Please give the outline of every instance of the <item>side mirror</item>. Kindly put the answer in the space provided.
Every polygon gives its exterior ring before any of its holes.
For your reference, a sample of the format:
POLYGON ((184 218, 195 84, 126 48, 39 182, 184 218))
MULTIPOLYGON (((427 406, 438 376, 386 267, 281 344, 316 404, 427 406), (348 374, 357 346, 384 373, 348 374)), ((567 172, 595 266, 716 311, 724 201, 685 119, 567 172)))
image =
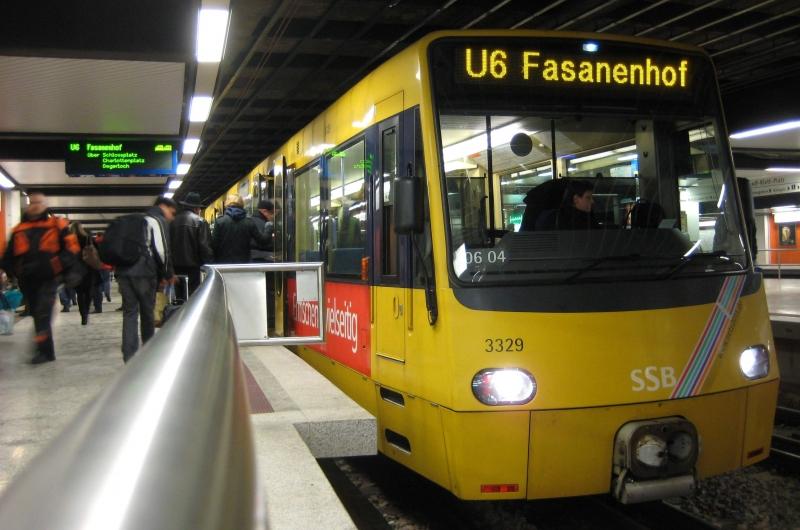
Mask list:
POLYGON ((754 261, 757 255, 758 247, 757 248, 755 211, 750 181, 742 177, 737 177, 737 185, 743 209, 743 213, 745 221, 747 236, 750 244, 752 256, 754 261))
POLYGON ((395 232, 402 235, 423 233, 424 228, 423 198, 421 184, 421 180, 413 176, 408 176, 398 177, 394 179, 394 218, 395 232))

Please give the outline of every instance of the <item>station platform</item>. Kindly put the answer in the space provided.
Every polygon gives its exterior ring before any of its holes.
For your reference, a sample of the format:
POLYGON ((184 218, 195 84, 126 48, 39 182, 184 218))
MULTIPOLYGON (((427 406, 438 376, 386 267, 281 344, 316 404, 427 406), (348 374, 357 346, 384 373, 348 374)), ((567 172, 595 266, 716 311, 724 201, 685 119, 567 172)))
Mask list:
MULTIPOLYGON (((240 352, 244 365, 258 467, 258 481, 263 492, 269 528, 356 528, 317 463, 315 458, 370 455, 376 453, 376 427, 374 418, 286 348, 273 347, 241 347, 240 352)), ((32 318, 23 318, 17 323, 13 335, 0 337, 0 494, 20 470, 88 403, 125 368, 120 350, 122 321, 116 302, 105 304, 103 313, 90 315, 88 326, 80 326, 80 316, 75 307, 70 313, 55 313, 54 332, 57 360, 43 365, 29 365, 32 354, 32 318)))
POLYGON ((776 343, 778 361, 781 373, 781 384, 784 389, 784 393, 790 392, 800 397, 800 278, 789 278, 785 277, 781 279, 768 278, 764 280, 770 315, 771 326, 776 343))

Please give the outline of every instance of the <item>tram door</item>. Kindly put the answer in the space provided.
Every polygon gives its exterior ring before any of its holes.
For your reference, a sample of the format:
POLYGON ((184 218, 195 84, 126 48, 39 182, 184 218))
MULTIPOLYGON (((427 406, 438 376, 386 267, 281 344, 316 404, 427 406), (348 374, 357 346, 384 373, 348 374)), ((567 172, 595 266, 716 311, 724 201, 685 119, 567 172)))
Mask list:
POLYGON ((408 290, 402 283, 399 236, 395 232, 393 223, 394 195, 394 180, 397 175, 399 164, 399 155, 402 151, 398 117, 394 117, 379 124, 378 131, 378 157, 373 179, 373 213, 375 238, 373 247, 374 279, 373 295, 376 342, 376 355, 403 362, 405 358, 406 319, 408 290))

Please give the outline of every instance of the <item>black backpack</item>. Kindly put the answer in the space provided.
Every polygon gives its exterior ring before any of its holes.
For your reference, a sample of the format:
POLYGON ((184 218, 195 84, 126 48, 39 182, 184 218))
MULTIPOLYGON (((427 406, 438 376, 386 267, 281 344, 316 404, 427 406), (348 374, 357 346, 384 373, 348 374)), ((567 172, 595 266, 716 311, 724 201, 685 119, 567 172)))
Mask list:
POLYGON ((105 231, 104 238, 98 249, 100 258, 104 263, 115 266, 132 266, 138 261, 140 257, 148 252, 146 238, 147 222, 144 216, 140 214, 130 214, 115 219, 105 231))

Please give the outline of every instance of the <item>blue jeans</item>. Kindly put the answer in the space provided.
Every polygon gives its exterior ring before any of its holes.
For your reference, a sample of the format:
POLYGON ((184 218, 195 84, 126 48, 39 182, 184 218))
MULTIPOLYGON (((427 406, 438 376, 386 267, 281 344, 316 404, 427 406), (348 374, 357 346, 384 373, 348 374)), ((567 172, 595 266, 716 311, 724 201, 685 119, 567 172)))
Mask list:
POLYGON ((122 297, 123 319, 122 344, 123 361, 128 362, 139 348, 139 327, 141 332, 141 339, 142 345, 154 335, 154 311, 156 291, 158 283, 156 277, 131 277, 123 276, 118 278, 119 289, 122 297))
POLYGON ((63 285, 58 291, 59 300, 64 309, 68 309, 72 306, 73 301, 76 297, 76 292, 74 288, 70 288, 63 285))

